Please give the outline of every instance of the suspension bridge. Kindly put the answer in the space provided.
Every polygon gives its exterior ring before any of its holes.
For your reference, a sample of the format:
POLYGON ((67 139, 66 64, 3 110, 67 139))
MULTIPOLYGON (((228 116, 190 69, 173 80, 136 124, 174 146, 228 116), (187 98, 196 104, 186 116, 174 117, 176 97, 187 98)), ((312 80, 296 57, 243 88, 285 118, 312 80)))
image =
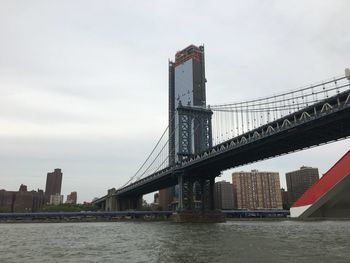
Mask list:
POLYGON ((177 185, 179 186, 178 201, 178 209, 193 209, 193 182, 200 182, 203 209, 213 209, 213 186, 215 178, 224 170, 273 157, 346 138, 350 136, 350 73, 346 70, 346 74, 299 89, 270 96, 236 103, 231 103, 204 107, 186 106, 181 105, 177 108, 178 116, 176 127, 171 133, 178 132, 178 138, 175 143, 179 151, 173 163, 170 148, 173 134, 169 134, 170 130, 168 126, 144 162, 130 179, 120 188, 112 191, 107 195, 93 202, 107 210, 117 210, 138 209, 141 203, 142 195, 177 185), (201 151, 195 152, 193 148, 193 139, 190 135, 195 133, 200 134, 199 138, 204 141, 201 151))

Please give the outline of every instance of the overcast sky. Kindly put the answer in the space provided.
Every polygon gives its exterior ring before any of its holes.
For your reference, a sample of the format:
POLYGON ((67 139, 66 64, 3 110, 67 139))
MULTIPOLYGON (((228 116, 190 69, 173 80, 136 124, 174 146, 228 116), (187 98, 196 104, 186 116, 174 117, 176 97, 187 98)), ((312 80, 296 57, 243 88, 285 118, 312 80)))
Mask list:
MULTIPOLYGON (((53 1, 30 1, 0 0, 0 189, 17 190, 22 182, 30 189, 45 188, 46 173, 60 167, 63 172, 63 195, 73 191, 78 191, 78 201, 90 201, 94 197, 104 195, 108 188, 121 186, 135 172, 167 125, 168 81, 168 59, 174 59, 175 52, 191 44, 205 44, 207 88, 207 104, 236 102, 290 90, 341 74, 350 66, 349 0, 283 1, 117 1, 59 0, 53 1)), ((303 151, 236 169, 241 170, 259 169, 280 172, 282 186, 285 186, 284 173, 306 165, 318 167, 322 174, 350 148, 350 139, 303 151)), ((231 170, 224 172, 222 179, 230 180, 231 170)))

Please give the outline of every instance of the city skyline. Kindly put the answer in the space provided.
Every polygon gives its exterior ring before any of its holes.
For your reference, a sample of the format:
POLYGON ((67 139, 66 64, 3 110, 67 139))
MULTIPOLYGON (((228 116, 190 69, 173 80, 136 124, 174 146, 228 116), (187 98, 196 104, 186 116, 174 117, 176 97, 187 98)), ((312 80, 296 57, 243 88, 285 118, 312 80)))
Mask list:
MULTIPOLYGON (((5 1, 0 4, 0 32, 4 41, 0 50, 0 123, 2 127, 0 134, 0 189, 15 190, 22 182, 30 189, 45 189, 45 173, 55 167, 61 167, 65 175, 62 192, 68 193, 70 188, 79 191, 78 202, 88 201, 97 196, 105 195, 107 189, 123 185, 134 173, 145 158, 167 124, 168 73, 167 60, 177 51, 191 44, 205 44, 206 55, 207 104, 215 104, 246 100, 291 90, 343 73, 345 68, 350 66, 346 53, 350 40, 346 33, 346 26, 350 21, 347 11, 350 3, 345 1, 319 3, 315 1, 288 4, 271 1, 267 5, 256 1, 249 3, 239 1, 218 10, 213 3, 196 4, 183 2, 190 9, 182 10, 182 20, 175 19, 172 14, 181 11, 180 4, 160 3, 156 6, 141 2, 131 13, 128 5, 105 2, 97 5, 80 1, 67 4, 36 1, 29 3, 21 3, 14 1, 5 1)), ((350 148, 350 139, 229 170, 216 180, 230 181, 230 174, 234 171, 257 169, 263 171, 276 171, 280 173, 281 186, 286 187, 284 174, 303 165, 318 167, 321 175, 341 156, 350 148)))

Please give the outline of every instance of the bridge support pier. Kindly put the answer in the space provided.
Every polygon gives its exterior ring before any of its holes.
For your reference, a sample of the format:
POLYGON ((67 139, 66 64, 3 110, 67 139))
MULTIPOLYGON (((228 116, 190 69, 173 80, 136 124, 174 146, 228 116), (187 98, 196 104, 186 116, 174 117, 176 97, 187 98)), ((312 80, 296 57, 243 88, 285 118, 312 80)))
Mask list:
POLYGON ((214 192, 215 178, 219 173, 204 175, 191 176, 184 173, 180 173, 177 175, 178 181, 178 185, 179 189, 178 192, 178 200, 177 211, 188 210, 194 210, 197 208, 194 204, 194 197, 195 193, 194 190, 195 182, 198 182, 200 187, 200 194, 201 196, 200 203, 201 201, 200 210, 215 210, 214 203, 214 192))
POLYGON ((173 216, 174 222, 224 222, 225 218, 224 214, 220 211, 216 211, 214 205, 214 191, 215 177, 219 175, 219 173, 205 173, 198 175, 189 175, 182 172, 177 175, 179 191, 178 192, 178 198, 177 213, 173 216), (195 190, 200 191, 200 204, 199 206, 195 204, 195 190), (197 185, 199 185, 199 189, 194 189, 197 181, 197 185))
POLYGON ((213 175, 208 178, 204 178, 199 179, 200 188, 201 196, 201 210, 215 210, 214 199, 214 191, 215 179, 216 175, 213 175))
POLYGON ((114 188, 110 189, 109 188, 105 203, 104 208, 104 210, 108 212, 112 211, 116 211, 117 210, 116 203, 116 199, 115 195, 116 189, 114 188))

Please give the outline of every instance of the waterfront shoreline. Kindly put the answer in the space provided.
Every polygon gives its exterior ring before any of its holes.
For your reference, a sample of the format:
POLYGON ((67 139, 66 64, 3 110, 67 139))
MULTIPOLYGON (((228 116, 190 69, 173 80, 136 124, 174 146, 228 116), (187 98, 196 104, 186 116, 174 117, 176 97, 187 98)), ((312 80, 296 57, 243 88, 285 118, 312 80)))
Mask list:
MULTIPOLYGON (((169 218, 115 218, 103 220, 104 219, 97 219, 93 218, 85 219, 73 219, 69 220, 65 219, 46 219, 24 220, 18 220, 14 219, 12 220, 0 221, 0 224, 16 224, 39 223, 89 223, 102 222, 106 223, 123 222, 163 222, 167 221, 170 222, 174 222, 170 216, 169 218)), ((293 221, 298 219, 284 218, 227 218, 226 216, 226 221, 249 222, 249 221, 256 222, 283 221, 293 221)), ((319 221, 317 220, 309 220, 312 221, 319 221)), ((220 222, 223 223, 225 222, 220 222)))
POLYGON ((0 224, 15 224, 42 223, 48 223, 52 224, 59 223, 96 223, 101 222, 105 223, 124 222, 155 222, 172 221, 169 219, 151 219, 153 220, 145 219, 135 218, 133 219, 123 219, 101 220, 97 219, 89 220, 16 220, 0 221, 0 224))
MULTIPOLYGON (((18 220, 14 220, 0 221, 0 225, 3 224, 28 224, 32 223, 35 224, 48 223, 52 224, 61 223, 104 223, 127 222, 147 223, 156 222, 167 222, 174 223, 174 221, 170 218, 159 219, 159 218, 155 219, 135 218, 125 218, 121 219, 111 219, 107 220, 97 219, 88 219, 82 220, 83 219, 75 220, 64 220, 66 219, 58 220, 18 220)), ((350 223, 350 218, 321 218, 323 219, 316 218, 310 219, 284 218, 226 218, 226 222, 278 222, 289 221, 310 222, 314 222, 337 221, 349 221, 350 223)), ((197 224, 203 224, 202 222, 197 224)), ((224 221, 220 223, 225 223, 224 221)))

